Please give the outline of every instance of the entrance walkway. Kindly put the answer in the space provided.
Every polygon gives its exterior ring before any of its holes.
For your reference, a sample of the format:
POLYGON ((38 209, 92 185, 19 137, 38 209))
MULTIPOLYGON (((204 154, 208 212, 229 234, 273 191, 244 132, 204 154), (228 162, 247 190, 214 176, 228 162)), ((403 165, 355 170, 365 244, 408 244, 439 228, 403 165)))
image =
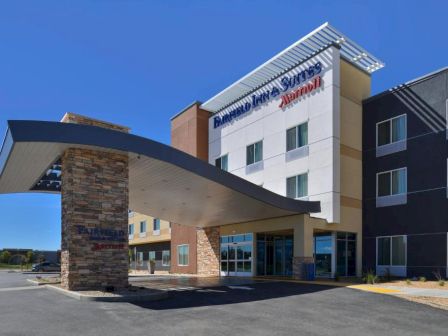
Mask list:
POLYGON ((382 294, 403 295, 416 296, 421 297, 448 298, 448 290, 442 289, 415 288, 412 288, 400 286, 396 286, 384 285, 379 284, 377 285, 358 285, 350 286, 350 288, 358 289, 360 290, 378 293, 382 294))

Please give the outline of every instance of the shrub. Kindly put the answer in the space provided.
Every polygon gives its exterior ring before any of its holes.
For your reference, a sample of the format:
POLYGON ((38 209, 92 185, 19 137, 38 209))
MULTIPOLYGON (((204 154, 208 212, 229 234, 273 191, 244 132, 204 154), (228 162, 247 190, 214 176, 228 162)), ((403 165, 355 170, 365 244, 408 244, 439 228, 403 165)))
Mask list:
POLYGON ((374 270, 368 270, 363 278, 364 282, 368 284, 373 284, 378 283, 378 276, 372 271, 374 270))
POLYGON ((407 285, 411 285, 412 284, 410 279, 406 279, 406 283, 407 285))
POLYGON ((438 282, 439 286, 443 286, 445 285, 445 281, 442 276, 440 272, 440 270, 435 271, 437 272, 433 272, 434 275, 438 282))
POLYGON ((422 276, 420 278, 419 276, 419 281, 422 282, 426 282, 426 277, 422 276))

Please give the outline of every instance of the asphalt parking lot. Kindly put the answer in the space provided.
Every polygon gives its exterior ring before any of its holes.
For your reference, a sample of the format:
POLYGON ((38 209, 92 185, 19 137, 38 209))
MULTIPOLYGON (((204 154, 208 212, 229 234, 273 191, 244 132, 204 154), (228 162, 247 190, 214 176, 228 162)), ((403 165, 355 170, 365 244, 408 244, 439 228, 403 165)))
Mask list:
POLYGON ((86 302, 76 300, 43 288, 27 289, 26 275, 0 272, 0 335, 40 335, 44 336, 55 335, 216 335, 300 335, 444 335, 448 327, 448 315, 445 311, 389 296, 358 291, 351 289, 281 282, 251 282, 247 284, 199 288, 174 292, 170 299, 143 304, 86 302))

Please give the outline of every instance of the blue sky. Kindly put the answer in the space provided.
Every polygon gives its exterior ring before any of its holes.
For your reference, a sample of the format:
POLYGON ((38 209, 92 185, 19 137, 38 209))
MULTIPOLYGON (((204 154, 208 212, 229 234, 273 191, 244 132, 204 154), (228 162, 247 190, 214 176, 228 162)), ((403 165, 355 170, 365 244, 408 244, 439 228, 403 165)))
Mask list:
MULTIPOLYGON (((233 1, 131 1, 64 1, 5 1, 0 3, 0 132, 5 132, 7 119, 60 120, 65 111, 70 111, 130 126, 133 132, 169 144, 169 118, 194 100, 204 101, 318 26, 327 21, 386 63, 386 67, 373 75, 372 94, 448 65, 448 51, 446 17, 448 6, 446 1, 356 1, 233 1)), ((0 247, 26 247, 40 249, 57 249, 60 245, 60 197, 53 195, 34 195, 0 195, 0 247)))

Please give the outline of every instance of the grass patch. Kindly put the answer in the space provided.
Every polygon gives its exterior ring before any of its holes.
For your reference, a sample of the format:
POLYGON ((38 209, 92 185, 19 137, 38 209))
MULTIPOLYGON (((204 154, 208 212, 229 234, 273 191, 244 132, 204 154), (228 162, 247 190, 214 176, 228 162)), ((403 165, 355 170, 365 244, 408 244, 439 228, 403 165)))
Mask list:
POLYGON ((18 265, 14 265, 2 263, 0 263, 0 271, 1 269, 12 270, 27 270, 31 269, 31 265, 23 265, 25 266, 18 265))

